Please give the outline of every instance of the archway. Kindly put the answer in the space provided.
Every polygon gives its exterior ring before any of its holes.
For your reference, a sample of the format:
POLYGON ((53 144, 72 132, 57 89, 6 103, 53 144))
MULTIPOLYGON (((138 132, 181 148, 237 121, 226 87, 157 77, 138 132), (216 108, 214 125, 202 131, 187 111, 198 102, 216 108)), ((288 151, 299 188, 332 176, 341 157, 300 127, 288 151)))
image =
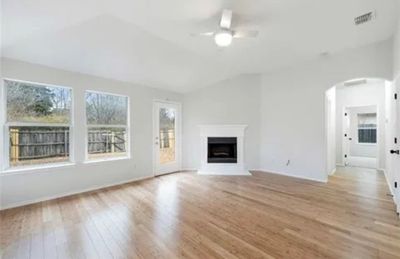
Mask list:
POLYGON ((368 167, 382 170, 386 169, 387 151, 388 146, 385 140, 389 137, 394 126, 388 124, 388 113, 391 109, 387 104, 391 98, 392 92, 392 83, 386 79, 378 78, 367 78, 369 77, 347 80, 336 84, 325 92, 325 125, 326 147, 326 171, 328 176, 334 174, 338 167, 352 166, 357 167, 368 167))

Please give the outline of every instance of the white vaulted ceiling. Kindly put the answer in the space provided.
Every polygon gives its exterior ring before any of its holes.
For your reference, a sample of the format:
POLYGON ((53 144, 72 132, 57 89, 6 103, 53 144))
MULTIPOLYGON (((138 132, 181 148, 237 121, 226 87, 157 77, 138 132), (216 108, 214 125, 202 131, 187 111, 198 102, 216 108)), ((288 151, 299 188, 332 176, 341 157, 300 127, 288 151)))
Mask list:
POLYGON ((233 0, 229 1, 217 0, 33 0, 2 0, 2 50, 5 57, 72 71, 125 81, 133 82, 180 92, 186 92, 243 73, 260 73, 317 57, 323 52, 335 52, 388 39, 392 36, 396 22, 396 0, 233 0), (260 32, 259 37, 255 39, 236 39, 230 47, 223 49, 217 47, 211 38, 189 36, 193 33, 216 30, 221 12, 225 7, 234 11, 233 28, 254 29, 260 32), (370 11, 376 11, 377 17, 373 22, 359 26, 354 26, 354 17, 370 11))

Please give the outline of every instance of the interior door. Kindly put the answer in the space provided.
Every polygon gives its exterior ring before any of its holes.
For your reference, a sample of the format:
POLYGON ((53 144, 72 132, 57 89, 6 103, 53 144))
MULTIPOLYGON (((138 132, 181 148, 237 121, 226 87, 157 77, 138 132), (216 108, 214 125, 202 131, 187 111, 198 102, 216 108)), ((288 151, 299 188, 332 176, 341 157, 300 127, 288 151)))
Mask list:
POLYGON ((343 115, 343 141, 342 145, 343 161, 344 166, 348 166, 349 164, 350 143, 350 142, 352 139, 350 135, 350 109, 346 108, 344 108, 343 115))
POLYGON ((391 184, 391 188, 393 191, 395 197, 394 198, 397 204, 397 212, 400 212, 400 185, 399 187, 400 181, 400 142, 400 107, 399 102, 400 102, 399 98, 400 88, 400 78, 396 79, 392 85, 391 106, 391 110, 392 126, 393 130, 392 135, 392 144, 389 151, 388 150, 391 162, 391 167, 389 170, 389 184, 391 184))
POLYGON ((175 172, 181 170, 181 105, 177 103, 154 101, 154 170, 155 175, 160 175, 175 172))

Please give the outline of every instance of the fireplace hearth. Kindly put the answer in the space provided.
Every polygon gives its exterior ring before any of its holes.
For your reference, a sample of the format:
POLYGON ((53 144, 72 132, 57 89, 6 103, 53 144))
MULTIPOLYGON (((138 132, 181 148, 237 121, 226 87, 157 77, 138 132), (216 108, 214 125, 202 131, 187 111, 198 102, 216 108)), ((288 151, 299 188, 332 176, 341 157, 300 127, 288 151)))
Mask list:
POLYGON ((207 159, 208 163, 237 163, 237 138, 235 137, 208 137, 208 155, 207 159))

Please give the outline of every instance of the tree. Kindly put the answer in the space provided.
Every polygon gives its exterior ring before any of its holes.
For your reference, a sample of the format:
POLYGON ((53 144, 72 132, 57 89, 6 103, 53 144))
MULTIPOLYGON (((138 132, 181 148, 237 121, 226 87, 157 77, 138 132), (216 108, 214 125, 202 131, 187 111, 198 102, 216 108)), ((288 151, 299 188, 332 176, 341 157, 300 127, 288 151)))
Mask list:
POLYGON ((88 122, 90 124, 117 125, 125 125, 127 120, 127 101, 125 97, 118 96, 106 94, 97 93, 93 93, 89 92, 86 96, 86 110, 88 122))
POLYGON ((6 80, 7 92, 7 112, 8 120, 13 121, 30 121, 59 122, 66 122, 69 118, 68 114, 70 109, 71 97, 70 90, 65 88, 50 87, 33 85, 33 84, 19 82, 9 81, 6 80))

